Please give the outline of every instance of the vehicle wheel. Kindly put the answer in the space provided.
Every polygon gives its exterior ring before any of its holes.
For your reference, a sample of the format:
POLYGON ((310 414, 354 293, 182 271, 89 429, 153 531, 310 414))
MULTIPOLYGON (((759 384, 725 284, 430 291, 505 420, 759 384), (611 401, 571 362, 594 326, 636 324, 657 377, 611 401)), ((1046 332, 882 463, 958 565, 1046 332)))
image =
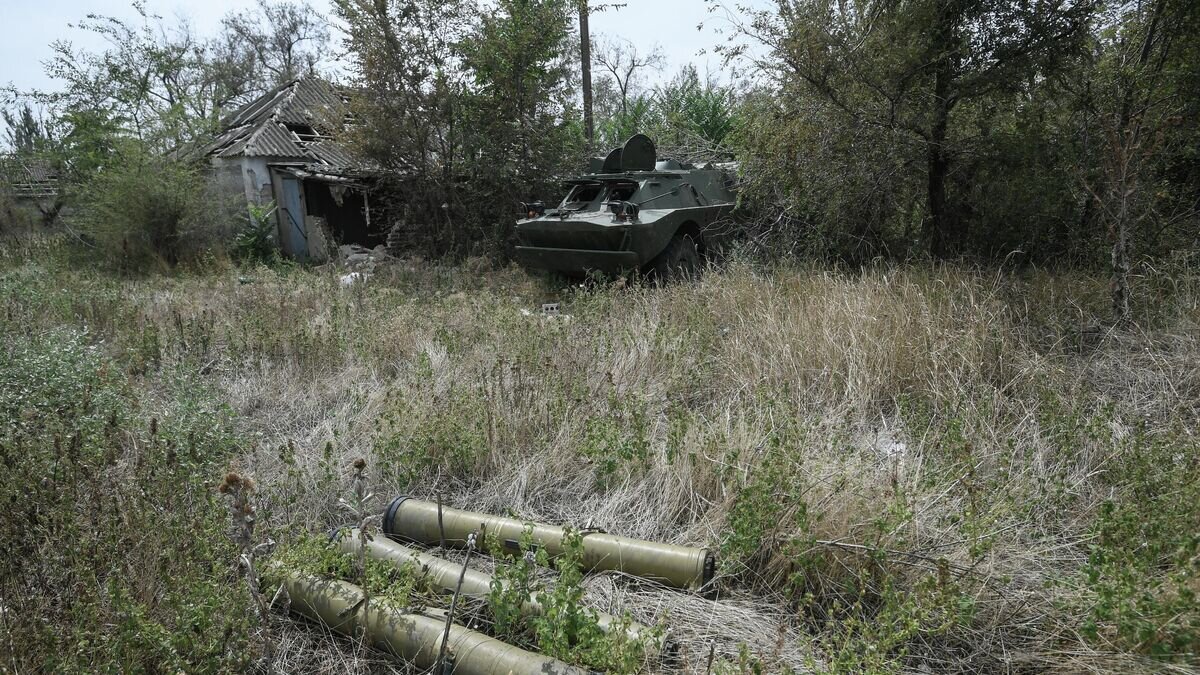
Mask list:
POLYGON ((701 268, 701 259, 695 242, 692 237, 684 234, 676 234, 663 251, 651 263, 649 272, 654 280, 658 283, 667 283, 679 280, 692 279, 699 275, 701 268))

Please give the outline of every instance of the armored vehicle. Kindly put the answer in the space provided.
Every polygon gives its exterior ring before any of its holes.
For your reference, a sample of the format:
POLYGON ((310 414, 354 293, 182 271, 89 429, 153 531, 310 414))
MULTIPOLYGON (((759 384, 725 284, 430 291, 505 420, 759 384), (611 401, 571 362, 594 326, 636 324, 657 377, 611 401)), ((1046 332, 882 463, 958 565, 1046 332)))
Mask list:
POLYGON ((567 181, 568 194, 557 208, 546 210, 542 204, 525 204, 527 218, 517 222, 517 259, 524 267, 580 276, 592 271, 610 274, 639 270, 663 279, 695 274, 706 251, 718 236, 717 224, 734 208, 733 176, 723 169, 712 167, 698 168, 672 160, 658 161, 654 141, 640 133, 605 157, 592 160, 589 173, 567 181))

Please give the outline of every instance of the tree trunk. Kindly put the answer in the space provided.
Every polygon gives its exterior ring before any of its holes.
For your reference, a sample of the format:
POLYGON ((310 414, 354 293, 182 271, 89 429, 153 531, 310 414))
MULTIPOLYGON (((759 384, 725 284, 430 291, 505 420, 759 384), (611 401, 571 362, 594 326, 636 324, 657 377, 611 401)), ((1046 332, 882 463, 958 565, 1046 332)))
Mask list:
POLYGON ((931 254, 936 258, 945 258, 950 254, 952 246, 949 217, 947 212, 946 181, 950 166, 946 146, 950 113, 954 103, 951 92, 951 88, 955 73, 955 36, 959 10, 954 0, 940 3, 936 29, 934 80, 930 130, 928 138, 927 165, 927 214, 925 224, 925 240, 931 254))
POLYGON ((931 128, 928 143, 927 194, 927 212, 925 236, 930 253, 937 258, 944 258, 950 254, 951 248, 950 224, 946 206, 946 182, 949 169, 949 162, 946 151, 946 141, 951 104, 948 97, 950 74, 940 67, 936 76, 931 128))
POLYGON ((593 151, 595 140, 591 67, 591 51, 589 25, 589 13, 588 0, 579 0, 579 11, 582 81, 583 97, 583 114, 586 139, 589 152, 593 151))
MULTIPOLYGON (((1111 263, 1112 269, 1111 296, 1114 320, 1118 325, 1131 322, 1130 293, 1131 256, 1130 247, 1132 218, 1130 202, 1138 188, 1138 154, 1145 152, 1141 148, 1141 120, 1134 116, 1135 99, 1144 96, 1149 98, 1150 94, 1140 89, 1145 81, 1154 81, 1146 71, 1155 48, 1167 49, 1159 45, 1158 34, 1166 6, 1165 0, 1155 0, 1135 68, 1126 86, 1119 113, 1119 121, 1111 149, 1113 165, 1109 198, 1113 221, 1110 227, 1110 237, 1112 241, 1111 263)), ((1164 60, 1160 59, 1155 67, 1161 70, 1164 60)))
POLYGON ((946 208, 946 179, 948 171, 948 162, 945 152, 946 118, 942 112, 943 116, 935 122, 930 139, 928 152, 927 201, 928 211, 926 229, 926 238, 930 252, 935 258, 944 258, 949 254, 950 246, 946 208))
POLYGON ((1129 277, 1131 269, 1129 249, 1129 199, 1132 189, 1127 183, 1126 176, 1121 176, 1113 196, 1119 201, 1111 234, 1113 242, 1111 263, 1112 269, 1111 299, 1114 317, 1117 324, 1127 324, 1131 317, 1130 302, 1129 277))

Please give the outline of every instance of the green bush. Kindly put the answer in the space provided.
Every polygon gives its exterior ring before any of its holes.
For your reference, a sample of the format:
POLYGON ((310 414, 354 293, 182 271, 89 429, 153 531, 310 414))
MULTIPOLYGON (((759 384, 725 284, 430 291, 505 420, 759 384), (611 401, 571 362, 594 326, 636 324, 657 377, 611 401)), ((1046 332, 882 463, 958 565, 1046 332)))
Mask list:
POLYGON ((166 378, 163 383, 170 402, 155 417, 143 411, 149 403, 135 394, 121 369, 72 331, 39 334, 32 340, 5 329, 0 351, 0 457, 7 477, 0 485, 0 550, 0 593, 5 599, 9 645, 18 645, 4 660, 19 671, 70 672, 231 672, 244 670, 252 660, 250 599, 235 573, 236 550, 227 533, 228 516, 209 480, 220 473, 235 445, 226 411, 186 378, 166 378))
POLYGON ((172 267, 180 263, 200 261, 206 255, 221 252, 230 239, 233 220, 230 202, 220 197, 201 166, 161 156, 133 142, 128 142, 111 158, 111 162, 82 186, 78 214, 80 229, 88 236, 104 259, 124 270, 142 270, 153 267, 172 267))
POLYGON ((1121 454, 1109 473, 1122 478, 1113 497, 1102 504, 1084 571, 1084 634, 1095 642, 1158 657, 1172 657, 1200 651, 1200 603, 1196 602, 1200 586, 1200 459, 1194 442, 1169 438, 1148 438, 1142 433, 1121 454))
MULTIPOLYGON (((26 233, 34 229, 37 223, 38 217, 35 209, 27 205, 17 202, 7 190, 0 186, 0 236, 26 233)), ((0 180, 4 180, 4 176, 0 175, 0 180)))
MULTIPOLYGON (((366 556, 363 587, 373 602, 390 610, 403 611, 418 611, 424 607, 448 607, 449 597, 439 589, 432 588, 426 574, 414 560, 398 564, 366 556)), ((328 579, 335 579, 357 583, 355 556, 338 548, 327 534, 292 533, 268 563, 268 569, 272 571, 312 575, 328 579)), ((343 529, 338 536, 350 536, 343 529)), ((376 532, 373 536, 380 537, 384 536, 376 532)))
POLYGON ((587 420, 585 427, 585 439, 580 452, 595 465, 597 478, 606 485, 615 478, 626 477, 631 473, 646 470, 650 457, 650 425, 642 403, 632 399, 626 400, 611 394, 609 398, 609 413, 603 416, 598 415, 587 420))

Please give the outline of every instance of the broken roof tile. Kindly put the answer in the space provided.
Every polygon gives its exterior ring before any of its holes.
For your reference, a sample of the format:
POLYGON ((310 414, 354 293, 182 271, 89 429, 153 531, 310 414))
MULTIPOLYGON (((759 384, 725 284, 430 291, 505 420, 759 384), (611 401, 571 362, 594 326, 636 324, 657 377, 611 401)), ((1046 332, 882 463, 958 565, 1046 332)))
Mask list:
POLYGON ((365 167, 345 147, 326 137, 323 131, 338 118, 344 118, 346 98, 333 84, 316 78, 301 78, 281 85, 241 108, 226 120, 223 131, 203 149, 204 155, 224 158, 245 157, 265 157, 300 160, 306 163, 348 169, 365 167))

